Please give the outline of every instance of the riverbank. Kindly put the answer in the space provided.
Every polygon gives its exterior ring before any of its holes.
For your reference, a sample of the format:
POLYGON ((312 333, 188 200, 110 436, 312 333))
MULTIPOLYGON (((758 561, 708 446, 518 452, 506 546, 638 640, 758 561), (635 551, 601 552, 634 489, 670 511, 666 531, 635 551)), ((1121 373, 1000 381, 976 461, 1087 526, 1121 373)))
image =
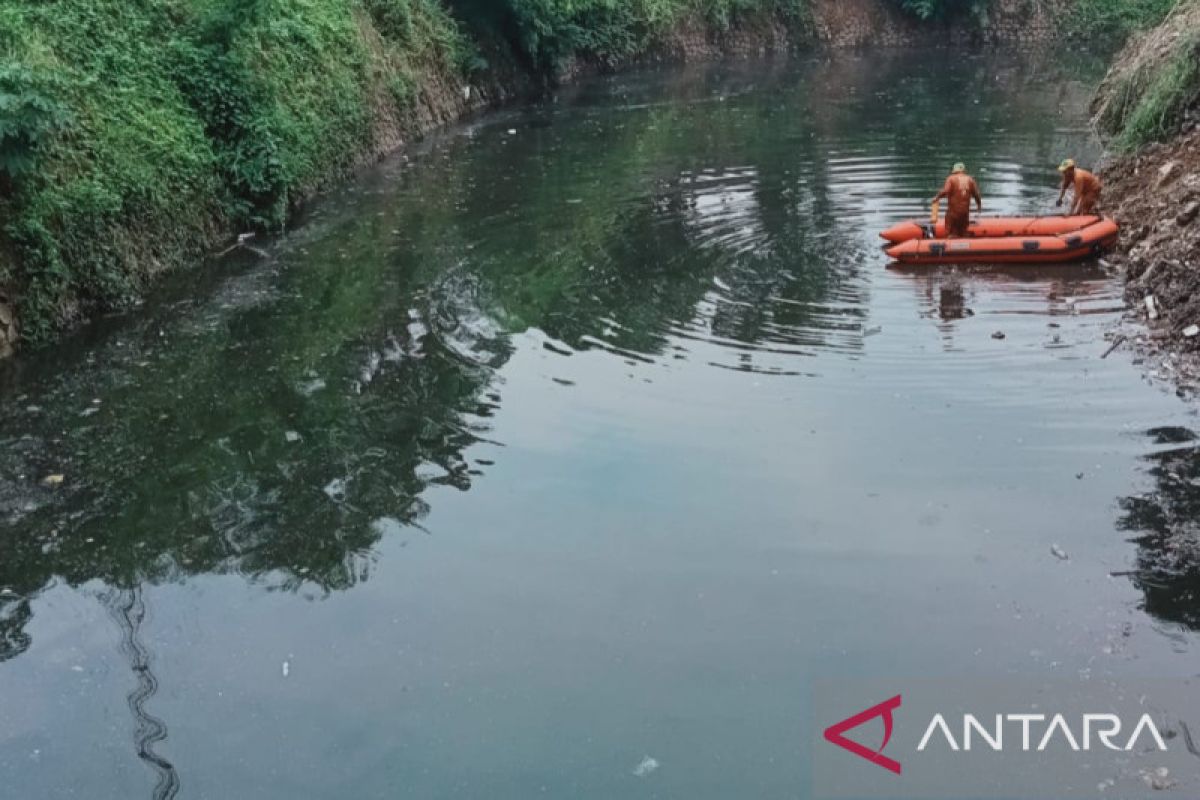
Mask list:
POLYGON ((660 0, 620 11, 601 6, 562 10, 561 4, 479 3, 468 0, 330 0, 202 3, 194 0, 134 9, 113 0, 38 5, 0 0, 0 44, 9 55, 0 72, 0 92, 16 112, 0 144, 0 358, 11 353, 19 341, 39 345, 97 314, 135 304, 161 273, 200 261, 244 231, 280 231, 305 201, 358 168, 454 120, 557 81, 646 60, 679 61, 758 55, 814 46, 911 45, 967 36, 997 43, 1031 43, 1052 36, 1067 0, 1029 5, 1018 0, 996 0, 982 13, 922 20, 890 0, 720 0, 700 10, 687 0, 660 0))
MULTIPOLYGON (((945 275, 888 271, 874 231, 920 204, 944 173, 948 148, 988 179, 991 209, 1045 207, 1048 167, 1068 148, 1087 161, 1098 156, 1085 113, 1098 73, 1070 53, 956 52, 965 68, 946 69, 947 52, 920 48, 629 72, 594 80, 470 121, 320 197, 260 260, 242 249, 220 265, 173 274, 142 308, 0 368, 0 708, 0 772, 12 797, 150 797, 163 776, 178 776, 181 797, 418 796, 526 800, 530 797, 803 797, 810 770, 798 753, 830 722, 797 714, 822 676, 879 668, 904 674, 970 674, 986 668, 1041 685, 1047 674, 1088 675, 1107 686, 1125 676, 1191 674, 1200 643, 1192 574, 1136 583, 1108 577, 1156 558, 1142 499, 1160 465, 1179 514, 1195 503, 1181 455, 1164 461, 1161 439, 1197 423, 1188 406, 1143 383, 1124 358, 1097 359, 1121 303, 1120 284, 1092 267, 962 274, 953 308, 945 275), (372 698, 364 707, 346 701, 347 685, 372 698), (632 773, 649 756, 662 766, 643 778, 632 773)), ((1106 794, 1133 797, 1142 782, 1133 765, 1046 777, 1043 786, 1114 784, 1106 794)))
POLYGON ((1131 42, 1119 58, 1100 89, 1094 108, 1098 127, 1111 136, 1118 155, 1103 171, 1108 212, 1124 224, 1124 234, 1113 261, 1122 268, 1126 283, 1126 295, 1135 317, 1147 326, 1125 334, 1153 364, 1153 376, 1192 393, 1200 382, 1200 1, 1188 0, 1157 28, 1131 42))

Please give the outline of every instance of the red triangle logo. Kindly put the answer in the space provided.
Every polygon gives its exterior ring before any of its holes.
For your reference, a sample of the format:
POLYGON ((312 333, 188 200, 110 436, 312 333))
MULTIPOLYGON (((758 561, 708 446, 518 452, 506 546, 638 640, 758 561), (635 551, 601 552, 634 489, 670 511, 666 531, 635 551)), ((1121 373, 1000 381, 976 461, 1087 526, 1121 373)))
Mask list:
POLYGON ((901 694, 865 710, 831 726, 824 731, 824 739, 868 761, 897 774, 902 774, 901 763, 883 755, 883 751, 887 746, 893 734, 894 724, 893 711, 901 706, 901 694), (846 732, 876 718, 882 716, 884 727, 884 739, 878 750, 874 751, 843 736, 846 732))

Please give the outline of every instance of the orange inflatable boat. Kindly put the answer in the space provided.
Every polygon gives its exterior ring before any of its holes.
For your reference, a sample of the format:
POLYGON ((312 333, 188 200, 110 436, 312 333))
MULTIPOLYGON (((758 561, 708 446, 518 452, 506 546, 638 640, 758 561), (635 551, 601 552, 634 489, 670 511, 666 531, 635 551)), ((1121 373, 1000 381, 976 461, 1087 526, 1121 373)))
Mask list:
POLYGON ((971 225, 965 238, 946 238, 945 221, 936 224, 918 221, 902 222, 880 234, 888 243, 883 249, 895 261, 904 264, 1013 263, 1054 263, 1072 261, 1098 254, 1115 244, 1120 229, 1113 220, 1097 216, 1050 216, 1046 217, 1005 217, 983 218, 971 225))

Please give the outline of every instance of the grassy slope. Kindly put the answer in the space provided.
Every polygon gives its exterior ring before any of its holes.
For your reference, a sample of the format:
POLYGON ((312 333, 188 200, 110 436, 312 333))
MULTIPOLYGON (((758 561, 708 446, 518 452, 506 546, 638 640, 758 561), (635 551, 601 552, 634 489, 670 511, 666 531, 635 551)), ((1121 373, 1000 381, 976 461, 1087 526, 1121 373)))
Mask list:
POLYGON ((409 102, 424 70, 457 70, 464 48, 456 23, 434 0, 83 0, 0 0, 0 109, 11 113, 0 121, 0 165, 9 164, 0 205, 6 261, 0 262, 0 283, 19 298, 26 339, 41 340, 81 306, 115 306, 135 297, 148 275, 193 255, 232 225, 279 226, 295 198, 341 172, 371 146, 373 107, 382 84, 398 107, 409 102), (47 106, 54 111, 53 125, 40 124, 47 106), (367 30, 382 48, 368 46, 367 30))
POLYGON ((1096 121, 1101 130, 1111 137, 1119 149, 1132 150, 1151 142, 1164 140, 1177 133, 1186 115, 1200 100, 1200 0, 1178 0, 1154 29, 1132 40, 1121 54, 1100 89, 1094 108, 1096 121))
POLYGON ((404 119, 434 75, 454 81, 486 66, 463 30, 488 28, 517 43, 529 65, 547 70, 574 54, 615 61, 649 48, 684 15, 700 15, 715 26, 726 25, 738 13, 768 11, 798 16, 808 0, 45 0, 0 0, 0 293, 17 299, 26 340, 47 340, 57 327, 93 309, 118 306, 137 297, 151 274, 193 258, 219 234, 248 226, 278 228, 297 199, 345 171, 376 146, 373 119, 404 119))

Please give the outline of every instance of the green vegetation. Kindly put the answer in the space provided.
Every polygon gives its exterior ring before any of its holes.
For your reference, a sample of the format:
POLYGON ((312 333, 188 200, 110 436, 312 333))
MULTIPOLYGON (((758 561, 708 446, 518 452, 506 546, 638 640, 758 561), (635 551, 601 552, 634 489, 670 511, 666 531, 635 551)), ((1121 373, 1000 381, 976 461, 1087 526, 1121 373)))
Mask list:
POLYGON ((1155 30, 1143 38, 1134 41, 1123 54, 1102 87, 1096 103, 1096 121, 1100 128, 1112 137, 1119 148, 1129 150, 1151 142, 1162 140, 1177 132, 1188 111, 1200 101, 1200 1, 1187 0, 1155 30))
MULTIPOLYGON (((221 235, 249 228, 278 230, 297 203, 415 125, 420 104, 440 102, 496 59, 515 61, 539 76, 552 76, 577 59, 602 65, 622 62, 667 43, 677 29, 701 26, 715 35, 738 23, 768 18, 807 31, 811 0, 42 0, 0 0, 0 294, 17 300, 25 339, 44 342, 60 324, 96 309, 117 307, 140 296, 149 276, 197 257, 221 235)), ((1173 122, 1194 80, 1194 63, 1182 55, 1171 70, 1142 77, 1117 116, 1131 127, 1130 141, 1158 134, 1173 122)), ((1072 24, 1084 29, 1123 31, 1159 18, 1174 0, 1081 0, 1072 24)), ((892 0, 923 19, 968 13, 983 19, 991 0, 892 0)))
POLYGON ((555 69, 565 60, 574 56, 612 61, 635 55, 650 48, 687 16, 700 19, 716 30, 726 29, 741 15, 767 12, 778 13, 795 24, 802 24, 807 18, 808 0, 500 0, 496 4, 516 32, 521 51, 542 69, 555 69))
POLYGON ((1115 40, 1122 40, 1134 33, 1148 29, 1160 23, 1171 11, 1180 0, 1076 0, 1065 25, 1065 30, 1073 36, 1099 37, 1115 40))
POLYGON ((1141 77, 1146 83, 1139 95, 1136 80, 1125 86, 1125 101, 1117 107, 1116 116, 1112 123, 1120 133, 1118 141, 1122 147, 1131 148, 1162 139, 1176 132, 1185 112, 1200 96, 1200 33, 1194 33, 1183 41, 1167 63, 1156 74, 1141 77))
POLYGON ((355 163, 372 145, 381 97, 389 98, 401 116, 427 71, 457 71, 471 56, 456 23, 436 0, 143 0, 50 0, 40 3, 0 0, 0 221, 0 251, 12 254, 0 267, 0 284, 19 299, 25 338, 44 340, 58 323, 89 307, 113 307, 137 297, 147 275, 192 257, 230 226, 279 227, 295 201, 355 163))
POLYGON ((58 325, 92 309, 118 306, 137 297, 149 275, 196 257, 222 233, 251 227, 278 230, 298 201, 343 172, 408 125, 429 87, 452 93, 457 82, 488 66, 474 41, 482 30, 510 44, 531 67, 549 74, 573 56, 610 63, 650 49, 688 14, 718 29, 747 13, 777 13, 799 23, 809 0, 44 0, 0 0, 0 292, 18 299, 26 340, 46 340, 58 325))
MULTIPOLYGON (((1063 30, 1071 36, 1101 37, 1112 40, 1121 40, 1136 32, 1156 26, 1178 4, 1179 0, 1074 0, 1066 13, 1063 30)), ((956 16, 970 16, 981 21, 985 21, 993 0, 892 0, 905 10, 924 20, 952 18, 956 16)), ((1032 9, 1034 0, 1027 0, 1032 9)))

